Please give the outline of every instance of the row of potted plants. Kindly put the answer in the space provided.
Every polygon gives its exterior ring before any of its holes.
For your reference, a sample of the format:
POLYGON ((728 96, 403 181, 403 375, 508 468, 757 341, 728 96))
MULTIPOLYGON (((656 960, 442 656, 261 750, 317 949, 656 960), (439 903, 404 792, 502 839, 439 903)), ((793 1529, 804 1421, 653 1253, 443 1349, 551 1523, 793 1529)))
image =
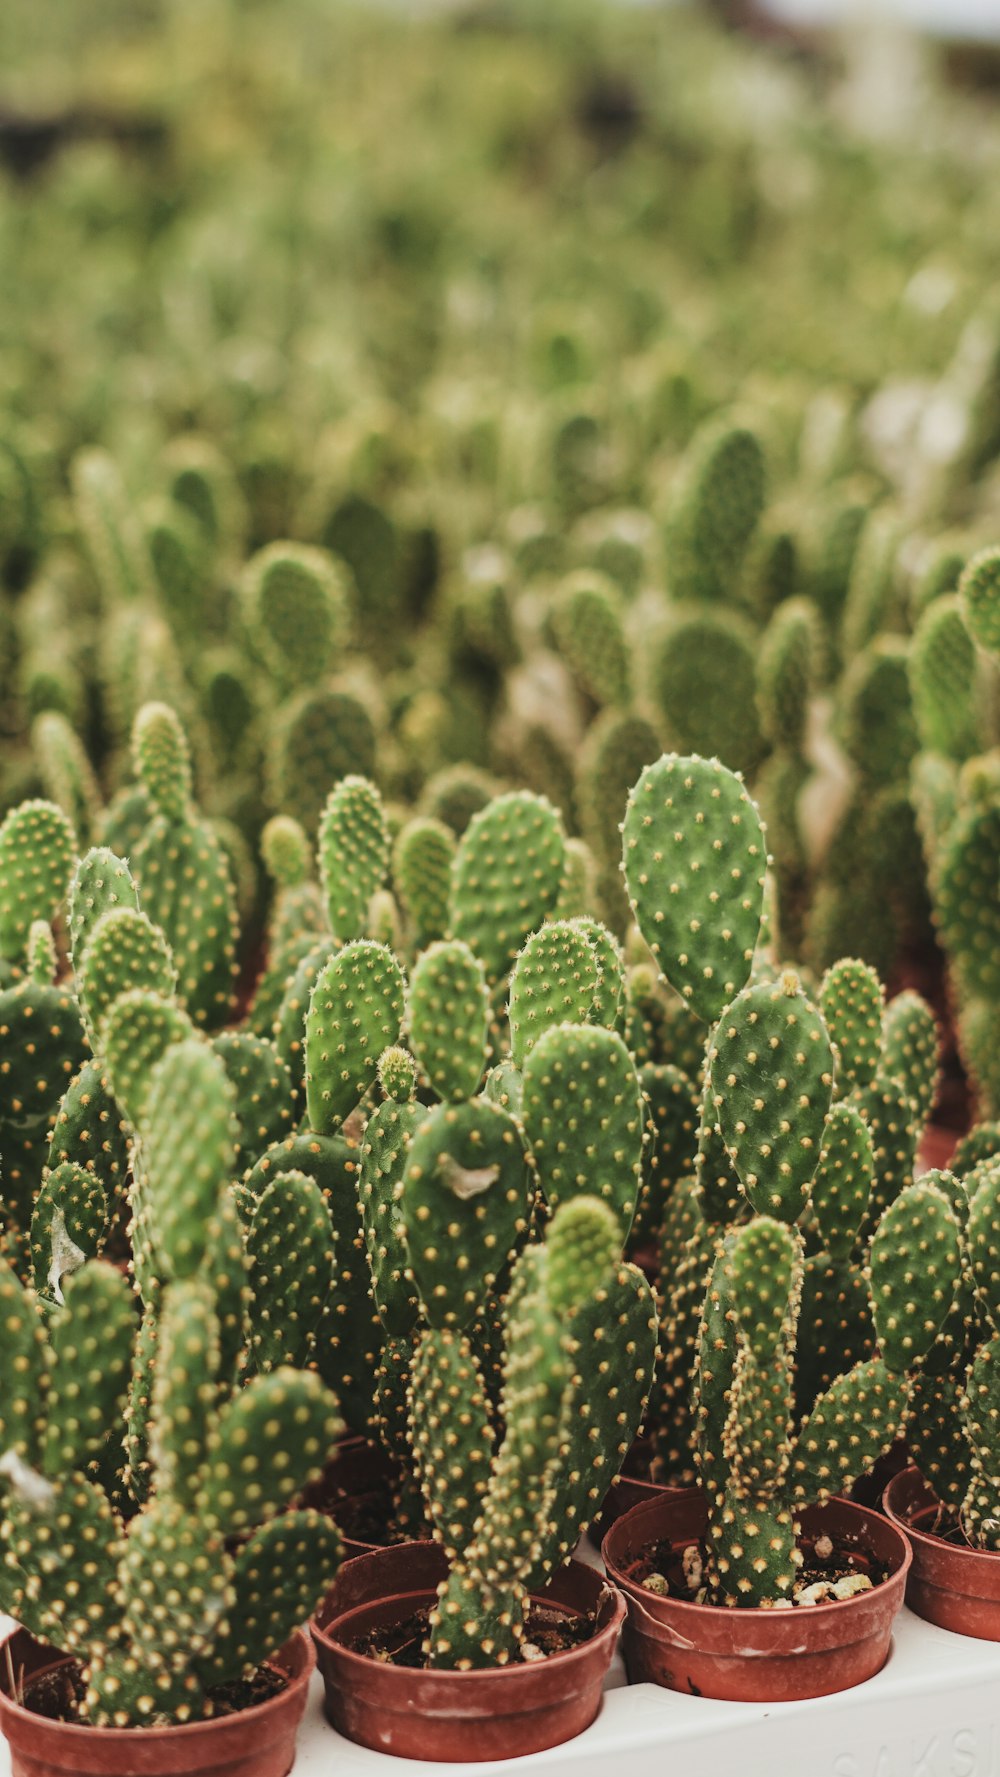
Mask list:
POLYGON ((301 828, 281 817, 265 836, 275 888, 264 968, 233 1025, 235 896, 221 841, 194 804, 184 731, 167 705, 145 705, 135 723, 129 858, 100 846, 77 858, 72 824, 54 803, 24 802, 0 826, 5 1254, 0 1282, 0 1604, 23 1625, 7 1643, 0 1714, 17 1769, 175 1771, 215 1763, 284 1777, 317 1648, 332 1721, 364 1744, 426 1758, 510 1755, 569 1738, 592 1720, 622 1620, 629 1675, 720 1696, 815 1694, 859 1681, 881 1666, 911 1560, 903 1523, 918 1545, 918 1609, 951 1557, 993 1575, 998 1128, 974 1128, 946 1171, 914 1179, 917 1147, 934 1101, 938 1045, 931 1011, 914 993, 888 1003, 871 967, 845 959, 814 985, 775 956, 765 831, 741 779, 716 760, 664 755, 633 786, 623 822, 623 872, 635 923, 625 951, 588 908, 557 811, 529 791, 498 796, 468 823, 444 880, 410 835, 405 899, 378 790, 358 776, 334 785, 319 828, 319 881, 301 828), (643 1427, 660 1491, 612 1524, 603 1544, 610 1581, 569 1559, 643 1427), (365 1522, 331 1491, 330 1457, 346 1430, 380 1448, 389 1500, 365 1522), (891 1485, 886 1518, 843 1497, 904 1435, 920 1467, 891 1485), (341 1566, 342 1540, 375 1546, 341 1566))

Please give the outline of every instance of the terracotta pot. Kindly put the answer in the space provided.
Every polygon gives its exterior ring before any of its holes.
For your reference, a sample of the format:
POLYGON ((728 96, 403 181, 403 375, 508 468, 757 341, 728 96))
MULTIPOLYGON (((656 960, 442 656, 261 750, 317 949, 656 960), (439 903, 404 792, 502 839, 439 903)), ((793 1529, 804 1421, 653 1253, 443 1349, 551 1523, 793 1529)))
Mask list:
POLYGON ((876 1674, 888 1656, 893 1620, 902 1604, 910 1555, 905 1536, 883 1517, 840 1499, 802 1511, 803 1530, 814 1535, 826 1531, 840 1547, 848 1545, 873 1555, 890 1569, 887 1580, 848 1600, 786 1610, 711 1606, 657 1596, 644 1589, 630 1573, 651 1544, 668 1541, 679 1551, 705 1534, 707 1508, 699 1489, 645 1502, 618 1520, 605 1539, 602 1550, 608 1573, 629 1599, 629 1613, 622 1639, 628 1679, 715 1699, 766 1702, 797 1700, 842 1691, 876 1674))
POLYGON ((542 1598, 546 1605, 572 1615, 597 1612, 597 1630, 585 1643, 537 1662, 471 1672, 424 1671, 394 1667, 351 1650, 345 1643, 373 1628, 402 1623, 431 1602, 448 1566, 443 1551, 435 1543, 412 1543, 370 1553, 344 1565, 312 1626, 325 1687, 327 1717, 336 1729, 357 1744, 397 1756, 447 1762, 515 1757, 541 1751, 573 1738, 591 1723, 600 1708, 603 1680, 612 1659, 625 1610, 623 1598, 594 1570, 572 1561, 550 1582, 542 1598))
POLYGON ((12 1777, 55 1777, 62 1772, 77 1777, 227 1777, 286 1777, 294 1762, 296 1735, 305 1707, 309 1680, 315 1665, 315 1652, 307 1634, 300 1630, 268 1663, 287 1675, 290 1681, 281 1693, 240 1713, 211 1720, 161 1728, 103 1729, 51 1721, 12 1700, 10 1670, 26 1681, 74 1662, 19 1628, 6 1638, 0 1654, 0 1726, 10 1745, 12 1777))
MULTIPOLYGON (((349 1524, 354 1513, 345 1511, 348 1506, 355 1509, 370 1504, 379 1512, 383 1501, 391 1510, 392 1464, 381 1446, 360 1437, 352 1437, 339 1443, 319 1478, 303 1492, 301 1504, 320 1511, 340 1525, 342 1515, 349 1524)), ((343 1534, 343 1548, 345 1561, 383 1545, 363 1540, 343 1534)))
POLYGON ((1000 1642, 1000 1554, 949 1542, 934 1533, 931 1527, 940 1505, 936 1495, 914 1465, 893 1479, 885 1491, 883 1504, 889 1519, 905 1533, 911 1543, 913 1558, 906 1589, 906 1603, 917 1615, 955 1633, 1000 1642))

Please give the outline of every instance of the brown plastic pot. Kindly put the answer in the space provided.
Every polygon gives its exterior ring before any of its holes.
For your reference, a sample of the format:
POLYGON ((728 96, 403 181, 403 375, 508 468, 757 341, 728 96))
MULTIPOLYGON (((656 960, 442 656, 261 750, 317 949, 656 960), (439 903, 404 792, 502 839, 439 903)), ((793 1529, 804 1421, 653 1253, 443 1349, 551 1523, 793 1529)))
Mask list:
POLYGON ((395 1667, 358 1653, 345 1645, 371 1630, 402 1623, 434 1601, 436 1588, 448 1569, 444 1553, 436 1543, 410 1543, 361 1556, 342 1567, 312 1626, 325 1688, 327 1718, 342 1735, 370 1749, 412 1759, 450 1762, 514 1757, 539 1752, 575 1737, 594 1720, 600 1706, 603 1680, 611 1662, 625 1611, 624 1599, 595 1570, 573 1561, 552 1579, 541 1600, 569 1616, 596 1613, 595 1633, 581 1645, 536 1662, 469 1672, 430 1671, 395 1667))
POLYGON ((281 1693, 234 1715, 162 1728, 104 1729, 52 1721, 17 1703, 12 1695, 11 1668, 19 1684, 74 1662, 19 1628, 7 1637, 0 1652, 0 1727, 10 1746, 12 1777, 57 1777, 61 1772, 76 1777, 287 1777, 294 1761, 296 1736, 305 1707, 309 1680, 315 1665, 315 1651, 306 1632, 300 1631, 267 1663, 287 1675, 289 1682, 281 1693))
POLYGON ((791 1701, 843 1691, 876 1674, 888 1656, 893 1620, 902 1604, 910 1554, 905 1536, 884 1517, 840 1499, 802 1511, 803 1531, 816 1536, 825 1530, 838 1546, 864 1551, 889 1568, 888 1578, 868 1591, 847 1600, 784 1610, 711 1606, 650 1594, 632 1574, 649 1546, 668 1541, 679 1551, 704 1536, 707 1510, 702 1492, 693 1489, 643 1503, 617 1521, 601 1548, 609 1575, 628 1597, 630 1613, 622 1637, 626 1668, 631 1683, 651 1682, 670 1689, 723 1700, 765 1702, 791 1701))
POLYGON ((918 1616, 955 1633, 1000 1642, 1000 1554, 946 1541, 934 1533, 932 1526, 940 1506, 937 1496, 914 1465, 893 1479, 885 1491, 883 1503, 888 1518, 904 1532, 910 1541, 913 1557, 906 1590, 906 1603, 918 1616))
MULTIPOLYGON (((302 1494, 302 1504, 320 1511, 339 1525, 343 1514, 350 1523, 351 1517, 345 1514, 345 1508, 391 1501, 393 1466, 382 1447, 360 1437, 340 1441, 320 1476, 302 1494)), ((342 1532, 344 1560, 383 1546, 377 1543, 350 1537, 342 1532)))

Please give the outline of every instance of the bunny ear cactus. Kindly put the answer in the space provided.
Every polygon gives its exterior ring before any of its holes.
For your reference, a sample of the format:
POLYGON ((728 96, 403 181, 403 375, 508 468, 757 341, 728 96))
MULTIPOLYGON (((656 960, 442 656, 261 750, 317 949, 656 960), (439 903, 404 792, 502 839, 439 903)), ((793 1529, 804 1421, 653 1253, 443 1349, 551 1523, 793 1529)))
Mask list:
POLYGON ((349 600, 343 577, 334 559, 325 550, 284 541, 268 544, 247 562, 240 581, 245 622, 254 647, 281 685, 296 687, 319 680, 330 670, 350 628, 349 600))
POLYGON ((969 561, 962 574, 959 584, 959 597, 965 622, 973 638, 981 647, 994 655, 1000 654, 1000 548, 993 547, 980 552, 969 561))
POLYGON ((438 1325, 425 1330, 418 1344, 410 1393, 410 1415, 422 1486, 436 1536, 449 1555, 450 1571, 439 1590, 424 1651, 432 1667, 458 1670, 505 1665, 515 1658, 525 1637, 529 1585, 545 1577, 547 1552, 554 1563, 595 1507, 576 1469, 581 1460, 579 1379, 575 1370, 589 1365, 593 1338, 617 1376, 637 1377, 633 1392, 625 1386, 617 1407, 595 1415, 593 1434, 584 1440, 591 1462, 606 1456, 596 1487, 612 1474, 641 1414, 652 1368, 656 1321, 647 1287, 630 1268, 618 1271, 619 1230, 613 1215, 600 1202, 581 1197, 558 1210, 543 1245, 527 1246, 516 1263, 505 1309, 506 1349, 500 1415, 505 1431, 495 1453, 492 1414, 470 1344, 456 1329, 438 1325), (598 1334, 587 1318, 607 1296, 612 1309, 598 1334), (637 1316, 622 1308, 633 1288, 642 1306, 637 1316))
POLYGON ((134 853, 134 864, 144 912, 162 929, 177 963, 179 995, 197 1025, 210 1029, 224 1023, 230 1010, 235 977, 237 921, 234 889, 225 853, 212 827, 198 816, 192 807, 190 759, 185 736, 175 713, 166 704, 147 704, 138 712, 132 737, 136 768, 153 812, 134 853))
POLYGON ((5 1606, 41 1636, 80 1659, 86 1687, 81 1716, 98 1726, 132 1726, 147 1720, 182 1721, 213 1712, 212 1687, 249 1676, 319 1602, 340 1554, 336 1530, 319 1515, 285 1509, 320 1469, 340 1428, 335 1402, 317 1376, 287 1366, 311 1353, 310 1334, 333 1270, 328 1209, 314 1185, 297 1173, 276 1177, 255 1207, 249 1240, 256 1288, 253 1355, 259 1374, 237 1390, 245 1325, 247 1267, 229 1189, 235 1156, 235 1096, 221 1059, 203 1038, 193 1035, 169 1044, 155 1064, 143 1101, 143 1130, 134 1152, 133 1235, 144 1318, 137 1335, 134 1298, 127 1280, 82 1249, 100 1233, 95 1179, 70 1162, 52 1173, 35 1219, 35 1252, 44 1305, 7 1273, 0 1281, 5 1308, 0 1344, 5 1373, 19 1378, 3 1405, 5 1606), (127 1431, 128 1477, 134 1503, 127 1537, 117 1509, 125 1448, 116 1438, 127 1431), (131 1373, 131 1399, 124 1427, 120 1416, 131 1373))
POLYGON ((388 830, 379 792, 369 780, 355 775, 343 778, 330 794, 320 822, 319 841, 320 869, 330 928, 335 937, 346 942, 363 936, 372 896, 383 886, 388 868, 390 847, 388 830))
POLYGON ((635 1066, 621 1036, 599 1026, 563 1024, 553 1026, 534 1044, 525 1063, 521 1115, 525 1134, 548 1204, 554 1210, 577 1194, 604 1200, 617 1216, 623 1244, 633 1220, 640 1182, 645 1113, 642 1091, 635 1066))
POLYGON ((18 965, 24 961, 28 935, 33 922, 40 919, 50 924, 63 906, 74 866, 76 847, 72 825, 63 810, 50 801, 26 801, 8 812, 0 826, 0 957, 18 965))
POLYGON ((739 777, 717 761, 666 755, 644 770, 629 797, 623 829, 623 870, 637 926, 664 976, 700 1018, 712 1023, 748 979, 760 931, 767 851, 759 816, 739 777))
POLYGON ((946 1196, 934 1185, 912 1185, 884 1217, 871 1248, 872 1300, 881 1355, 838 1375, 794 1431, 795 1339, 802 1295, 803 1253, 800 1233, 766 1214, 727 1234, 716 1260, 705 1301, 699 1342, 695 1387, 698 1421, 698 1463, 709 1506, 707 1589, 715 1601, 732 1606, 766 1606, 795 1601, 799 1566, 796 1513, 800 1506, 843 1491, 887 1449, 899 1431, 909 1394, 909 1371, 924 1360, 951 1308, 960 1275, 960 1229, 946 1196))
POLYGON ((402 973, 391 950, 370 940, 362 939, 350 943, 330 957, 316 979, 309 1002, 305 1028, 306 1092, 309 1123, 320 1134, 330 1134, 339 1127, 374 1083, 381 1053, 399 1041, 403 1019, 405 990, 402 973))
POLYGON ((42 920, 30 927, 23 976, 15 985, 0 990, 0 1024, 4 1049, 0 1103, 0 1199, 5 1246, 22 1275, 27 1275, 27 1236, 63 1094, 86 1059, 87 1045, 79 1004, 69 985, 54 982, 55 952, 50 927, 42 920))
POLYGON ((473 817, 459 843, 451 869, 450 920, 452 936, 465 941, 481 960, 491 985, 505 980, 526 938, 539 927, 558 902, 565 862, 565 837, 559 814, 545 798, 523 791, 498 796, 473 817))
POLYGON ((412 972, 407 1002, 407 1026, 413 1054, 434 1091, 444 1100, 456 1102, 473 1097, 480 1084, 487 1059, 490 1015, 488 988, 482 962, 472 949, 460 939, 435 942, 418 957, 412 972))

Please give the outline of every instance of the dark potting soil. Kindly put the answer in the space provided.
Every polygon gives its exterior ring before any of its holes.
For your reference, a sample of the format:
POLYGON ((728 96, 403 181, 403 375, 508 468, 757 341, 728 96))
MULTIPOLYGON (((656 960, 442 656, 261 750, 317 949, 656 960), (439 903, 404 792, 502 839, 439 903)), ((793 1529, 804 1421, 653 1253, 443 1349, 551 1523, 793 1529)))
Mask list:
MULTIPOLYGON (((425 1669, 422 1646, 429 1629, 429 1607, 425 1607, 399 1623, 377 1627, 343 1644, 353 1651, 386 1664, 409 1669, 425 1669)), ((567 1614, 539 1605, 529 1609, 524 1640, 538 1649, 544 1657, 567 1651, 589 1640, 596 1630, 595 1614, 567 1614)), ((518 1656, 515 1663, 526 1663, 518 1656)))
MULTIPOLYGON (((28 1681, 19 1699, 26 1709, 48 1720, 80 1727, 90 1726, 80 1715, 85 1687, 79 1666, 74 1661, 44 1673, 28 1681)), ((209 1720, 232 1715, 265 1702, 284 1691, 289 1683, 287 1675, 265 1664, 250 1678, 214 1688, 207 1693, 212 1706, 209 1720)), ((154 1717, 143 1723, 129 1724, 135 1727, 164 1725, 154 1717)))
POLYGON ((336 1501, 331 1508, 337 1526, 344 1536, 354 1541, 386 1547, 408 1541, 429 1540, 430 1530, 423 1524, 400 1525, 395 1518, 391 1489, 387 1486, 367 1493, 336 1501))
MULTIPOLYGON (((798 1544, 804 1561, 799 1571, 797 1585, 803 1588, 819 1582, 833 1582, 863 1573, 875 1588, 889 1576, 890 1569, 884 1562, 864 1551, 834 1547, 832 1554, 826 1558, 817 1556, 813 1539, 803 1537, 798 1544)), ((692 1602, 693 1596, 683 1565, 683 1555, 687 1547, 697 1546, 703 1568, 707 1569, 709 1556, 706 1543, 700 1540, 697 1545, 679 1544, 661 1541, 646 1548, 638 1559, 627 1569, 629 1578, 641 1584, 654 1573, 662 1575, 667 1581, 667 1596, 678 1601, 692 1602)), ((712 1607, 717 1601, 706 1597, 702 1602, 712 1607)), ((849 1600, 823 1599, 823 1603, 849 1602, 849 1600)), ((719 1603, 718 1608, 731 1608, 719 1603)))

